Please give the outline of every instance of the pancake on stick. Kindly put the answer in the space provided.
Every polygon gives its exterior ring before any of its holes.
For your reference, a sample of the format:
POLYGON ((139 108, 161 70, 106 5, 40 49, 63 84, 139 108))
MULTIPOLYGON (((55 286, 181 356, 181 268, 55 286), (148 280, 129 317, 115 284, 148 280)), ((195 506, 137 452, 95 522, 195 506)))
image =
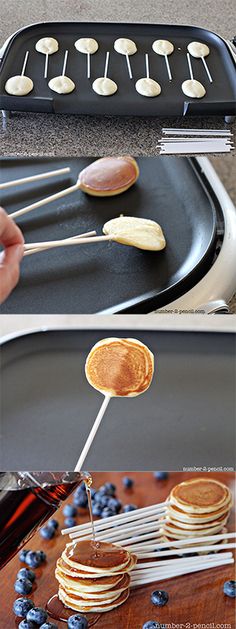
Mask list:
MULTIPOLYGON (((186 539, 186 544, 188 544, 188 538, 195 537, 202 537, 222 533, 227 522, 232 504, 232 497, 229 488, 220 482, 210 478, 196 478, 181 483, 173 488, 168 499, 171 502, 167 509, 167 520, 163 527, 165 537, 167 541, 172 541, 186 539)), ((204 545, 203 541, 200 545, 204 545)))
POLYGON ((77 464, 75 470, 78 471, 81 469, 97 431, 109 402, 112 397, 135 397, 145 392, 149 387, 153 378, 154 366, 154 357, 149 348, 137 339, 111 337, 102 340, 95 344, 91 350, 86 360, 85 371, 88 381, 93 387, 104 395, 104 400, 77 464))
POLYGON ((68 544, 57 562, 55 576, 59 583, 58 597, 65 606, 80 612, 102 612, 111 611, 125 602, 129 595, 130 578, 129 574, 135 565, 137 560, 136 556, 119 546, 104 542, 94 542, 90 540, 83 540, 81 541, 68 544))

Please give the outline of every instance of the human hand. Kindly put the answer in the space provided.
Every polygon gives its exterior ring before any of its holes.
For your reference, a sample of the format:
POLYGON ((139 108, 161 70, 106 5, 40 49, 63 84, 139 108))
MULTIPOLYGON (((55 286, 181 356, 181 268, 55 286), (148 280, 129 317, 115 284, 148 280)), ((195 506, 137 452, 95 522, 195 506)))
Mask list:
POLYGON ((0 303, 2 303, 9 295, 18 282, 20 274, 20 262, 23 256, 24 248, 23 250, 24 239, 21 231, 15 223, 0 206, 0 243, 4 249, 0 254, 0 303))

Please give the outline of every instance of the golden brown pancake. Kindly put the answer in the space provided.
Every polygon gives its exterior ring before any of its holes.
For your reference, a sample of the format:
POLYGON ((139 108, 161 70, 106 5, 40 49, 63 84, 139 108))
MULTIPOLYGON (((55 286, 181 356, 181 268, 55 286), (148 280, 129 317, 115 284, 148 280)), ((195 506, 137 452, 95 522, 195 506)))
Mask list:
POLYGON ((112 397, 131 397, 139 395, 148 389, 152 381, 154 366, 154 356, 146 345, 135 339, 108 338, 100 341, 92 348, 87 358, 85 368, 86 376, 90 384, 105 395, 112 397))
POLYGON ((79 611, 84 613, 95 612, 100 613, 110 611, 123 604, 128 598, 130 593, 129 589, 125 590, 114 602, 109 604, 107 603, 102 604, 98 602, 94 604, 94 607, 87 607, 89 606, 79 604, 74 600, 69 599, 69 605, 68 602, 68 598, 63 590, 59 587, 58 595, 59 599, 63 602, 65 606, 70 608, 76 611, 79 611))
POLYGON ((117 157, 106 157, 97 160, 81 171, 79 178, 81 189, 88 194, 95 196, 113 196, 122 193, 132 186, 136 181, 139 175, 139 168, 137 162, 130 156, 121 156, 117 157))
POLYGON ((207 513, 216 511, 227 504, 231 497, 230 490, 223 484, 216 480, 205 478, 195 478, 182 483, 173 488, 170 494, 170 501, 185 511, 195 513, 207 513))
POLYGON ((213 520, 212 522, 200 523, 193 523, 195 524, 183 522, 168 516, 168 521, 171 525, 179 528, 185 530, 189 530, 193 531, 198 530, 204 531, 204 529, 208 529, 219 525, 223 526, 227 521, 228 517, 228 514, 226 514, 217 519, 213 520))
POLYGON ((62 556, 65 561, 71 565, 87 572, 93 572, 98 573, 106 571, 106 574, 117 570, 121 570, 129 564, 130 560, 130 553, 121 547, 105 542, 99 542, 95 543, 92 541, 87 539, 79 542, 75 542, 67 545, 65 550, 62 556))
POLYGON ((175 505, 169 505, 168 510, 169 517, 177 520, 181 522, 192 524, 201 523, 207 523, 212 521, 218 518, 228 515, 230 509, 232 505, 232 500, 226 506, 221 509, 215 511, 211 513, 207 513, 197 514, 188 512, 188 514, 175 505))

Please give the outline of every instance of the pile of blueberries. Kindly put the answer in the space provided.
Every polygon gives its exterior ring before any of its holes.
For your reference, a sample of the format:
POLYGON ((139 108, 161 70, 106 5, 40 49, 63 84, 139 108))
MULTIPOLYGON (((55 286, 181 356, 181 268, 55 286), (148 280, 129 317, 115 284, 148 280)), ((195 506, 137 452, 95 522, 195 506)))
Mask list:
MULTIPOLYGON (((92 512, 95 517, 107 518, 116 515, 122 511, 125 513, 137 509, 137 506, 133 504, 127 504, 123 506, 120 500, 116 496, 117 489, 115 485, 109 481, 104 484, 97 490, 91 487, 91 492, 92 512)), ((88 509, 88 501, 85 484, 83 483, 75 490, 73 498, 73 504, 67 504, 63 511, 64 516, 66 516, 65 522, 65 526, 74 526, 76 522, 74 518, 77 514, 77 508, 88 509)), ((123 478, 123 484, 125 488, 130 489, 133 487, 133 480, 127 477, 123 478)))
MULTIPOLYGON (((39 629, 58 629, 58 625, 54 623, 48 621, 48 615, 45 609, 39 607, 35 607, 33 601, 27 598, 19 598, 14 602, 13 609, 14 613, 17 617, 21 617, 22 619, 18 627, 18 629, 39 629)), ((87 619, 79 614, 76 614, 69 617, 67 624, 68 629, 88 629, 88 623, 87 619)))

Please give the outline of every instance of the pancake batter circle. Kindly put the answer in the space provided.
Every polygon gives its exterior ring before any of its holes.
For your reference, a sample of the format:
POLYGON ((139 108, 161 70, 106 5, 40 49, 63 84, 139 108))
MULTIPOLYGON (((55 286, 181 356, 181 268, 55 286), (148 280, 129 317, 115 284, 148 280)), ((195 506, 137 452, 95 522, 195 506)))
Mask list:
POLYGON ((194 79, 188 79, 182 83, 182 90, 185 95, 191 98, 201 98, 205 96, 206 92, 206 91, 203 85, 198 81, 194 79))
POLYGON ((75 85, 74 83, 69 77, 61 75, 53 78, 49 81, 48 85, 50 89, 57 93, 62 94, 66 94, 70 93, 75 89, 75 85))
POLYGON ((39 40, 38 40, 35 46, 35 49, 39 52, 43 54, 49 54, 49 55, 53 54, 58 51, 59 47, 58 41, 54 38, 50 37, 46 37, 39 40))
POLYGON ((5 85, 5 91, 9 94, 16 96, 24 96, 31 92, 32 91, 34 86, 33 82, 29 77, 20 75, 16 75, 8 79, 5 85))
POLYGON ((93 82, 92 87, 95 92, 99 95, 104 96, 110 96, 117 92, 118 87, 116 83, 112 80, 108 78, 103 77, 99 77, 93 82))
POLYGON ((147 97, 155 97, 161 94, 161 86, 154 80, 150 78, 141 78, 136 82, 135 87, 137 92, 141 95, 147 97))

